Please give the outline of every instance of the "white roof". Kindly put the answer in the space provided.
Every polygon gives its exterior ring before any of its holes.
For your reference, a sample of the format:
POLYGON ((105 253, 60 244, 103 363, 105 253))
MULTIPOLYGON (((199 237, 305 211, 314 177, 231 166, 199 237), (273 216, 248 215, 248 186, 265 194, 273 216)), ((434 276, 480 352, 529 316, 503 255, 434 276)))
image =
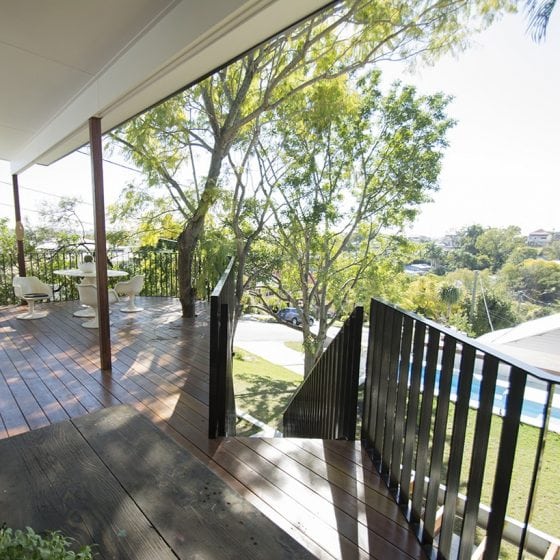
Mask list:
POLYGON ((477 340, 502 352, 508 354, 529 364, 551 372, 560 373, 560 313, 529 321, 508 329, 503 329, 482 335, 477 340))
MULTIPOLYGON (((485 343, 492 343, 505 344, 531 337, 545 334, 553 331, 560 330, 560 314, 555 314, 529 321, 518 325, 512 328, 503 329, 484 334, 476 339, 485 343)), ((560 353, 560 345, 558 350, 560 353)))
POLYGON ((93 116, 101 117, 104 133, 195 81, 264 40, 327 4, 328 0, 53 0, 0 0, 0 74, 2 78, 2 102, 0 106, 0 158, 11 162, 12 173, 18 173, 35 163, 50 163, 88 142, 88 119, 93 116))

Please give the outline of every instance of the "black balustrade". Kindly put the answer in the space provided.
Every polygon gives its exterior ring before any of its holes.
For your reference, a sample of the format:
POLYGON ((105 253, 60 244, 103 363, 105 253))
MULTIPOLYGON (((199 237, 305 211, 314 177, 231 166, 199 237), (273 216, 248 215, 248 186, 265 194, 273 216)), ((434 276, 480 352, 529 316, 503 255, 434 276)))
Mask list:
POLYGON ((363 320, 363 307, 356 307, 339 332, 323 353, 314 367, 293 396, 283 416, 283 433, 285 437, 300 437, 355 440, 356 423, 362 324, 363 320))
POLYGON ((526 365, 442 326, 376 300, 371 300, 369 341, 362 424, 362 442, 429 555, 442 559, 478 557, 492 560, 501 557, 503 549, 519 559, 527 553, 541 558, 554 553, 555 540, 530 528, 531 516, 535 501, 547 432, 553 424, 557 432, 560 418, 552 417, 554 392, 559 380, 554 375, 526 365), (530 445, 519 437, 522 423, 533 424, 540 435, 532 451, 534 457, 532 467, 516 472, 516 461, 521 445, 530 445), (524 478, 522 502, 526 504, 524 519, 516 521, 507 516, 514 473, 524 478))
POLYGON ((209 438, 214 438, 222 436, 234 436, 236 432, 236 410, 233 383, 232 365, 233 343, 233 328, 235 308, 235 285, 234 258, 232 257, 211 295, 210 300, 210 366, 209 389, 209 438))

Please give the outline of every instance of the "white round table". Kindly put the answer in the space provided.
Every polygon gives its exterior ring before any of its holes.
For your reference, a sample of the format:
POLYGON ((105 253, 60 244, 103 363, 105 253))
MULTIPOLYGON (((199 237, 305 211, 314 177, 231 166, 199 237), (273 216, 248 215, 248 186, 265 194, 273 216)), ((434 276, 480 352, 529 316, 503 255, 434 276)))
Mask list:
MULTIPOLYGON (((79 278, 83 278, 82 284, 96 285, 96 272, 85 272, 78 268, 75 269, 62 269, 53 271, 54 274, 64 276, 79 278)), ((86 305, 85 309, 79 310, 73 313, 74 316, 91 318, 96 316, 95 311, 86 305)), ((128 276, 128 272, 122 271, 121 270, 107 269, 107 276, 110 278, 128 276)))

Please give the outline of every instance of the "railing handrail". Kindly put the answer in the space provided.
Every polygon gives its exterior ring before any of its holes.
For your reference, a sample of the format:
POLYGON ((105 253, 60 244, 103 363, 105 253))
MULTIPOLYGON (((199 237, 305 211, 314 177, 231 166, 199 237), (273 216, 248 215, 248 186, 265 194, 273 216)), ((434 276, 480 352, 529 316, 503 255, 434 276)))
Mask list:
POLYGON ((439 331, 443 334, 454 337, 459 342, 463 344, 467 344, 475 348, 477 352, 481 352, 494 355, 499 361, 516 368, 522 369, 532 376, 540 380, 557 384, 559 380, 558 376, 540 368, 533 366, 495 348, 470 337, 465 334, 440 324, 434 321, 420 316, 412 312, 407 311, 395 305, 380 298, 375 298, 376 301, 414 320, 420 320, 428 326, 439 331))
POLYGON ((312 437, 326 439, 355 439, 362 326, 363 322, 363 307, 356 307, 335 337, 324 351, 311 371, 292 396, 283 414, 283 432, 285 437, 312 437), (314 415, 309 413, 314 410, 314 415))
POLYGON ((211 439, 218 437, 235 435, 236 412, 233 385, 232 360, 233 350, 233 328, 235 308, 235 292, 234 257, 231 257, 224 271, 210 297, 210 330, 209 385, 209 415, 208 434, 211 439))

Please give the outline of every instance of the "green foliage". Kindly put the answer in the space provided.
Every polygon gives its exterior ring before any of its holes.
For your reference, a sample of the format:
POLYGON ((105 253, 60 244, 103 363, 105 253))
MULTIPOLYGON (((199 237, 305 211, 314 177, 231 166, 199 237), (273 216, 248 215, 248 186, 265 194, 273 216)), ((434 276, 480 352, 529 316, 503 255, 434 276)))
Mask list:
POLYGON ((0 529, 0 559, 5 560, 93 560, 93 555, 91 546, 83 546, 76 552, 71 549, 72 540, 64 536, 59 532, 51 532, 43 536, 36 533, 28 526, 25 531, 8 528, 4 525, 0 529))
MULTIPOLYGON (((513 302, 509 299, 495 292, 486 292, 485 297, 479 296, 476 300, 474 317, 471 317, 469 322, 470 330, 470 334, 476 337, 491 331, 512 327, 519 323, 519 318, 516 313, 513 302)), ((471 301, 464 300, 464 315, 470 314, 471 301)))
POLYGON ((498 272, 516 249, 523 247, 525 244, 525 240, 521 235, 521 229, 517 226, 510 226, 506 228, 490 228, 485 230, 477 237, 475 245, 476 250, 481 258, 483 258, 489 262, 489 266, 492 272, 498 272))
MULTIPOLYGON (((469 32, 487 25, 508 3, 501 0, 457 3, 451 0, 418 2, 374 2, 370 0, 348 0, 320 13, 303 24, 283 33, 205 80, 126 124, 111 137, 144 174, 144 184, 129 187, 118 209, 112 209, 118 219, 135 215, 140 227, 152 231, 162 226, 163 217, 172 214, 184 232, 179 236, 181 259, 181 294, 188 294, 192 285, 190 260, 211 213, 225 210, 227 225, 233 227, 239 260, 243 262, 263 221, 255 214, 266 212, 268 203, 255 204, 255 197, 239 195, 239 170, 248 168, 260 143, 272 146, 267 137, 276 131, 270 124, 281 112, 286 126, 302 141, 307 131, 322 153, 334 130, 349 143, 346 150, 339 140, 330 155, 355 157, 355 169, 330 169, 330 175, 308 184, 325 187, 337 177, 348 186, 348 177, 366 163, 368 137, 382 140, 386 154, 380 153, 361 170, 364 179, 373 186, 390 187, 384 200, 392 219, 384 225, 382 215, 376 221, 377 226, 406 222, 414 215, 414 205, 424 201, 439 172, 439 152, 443 145, 444 130, 451 123, 442 115, 448 100, 440 94, 421 99, 411 87, 397 86, 383 99, 377 90, 377 74, 371 70, 376 62, 393 58, 413 60, 415 54, 431 61, 444 52, 463 47, 469 32), (361 89, 369 98, 367 104, 344 85, 348 77, 361 75, 361 89), (306 121, 288 107, 294 98, 307 94, 306 121), (399 186, 410 205, 403 205, 389 196, 399 186), (383 122, 375 122, 374 115, 385 115, 383 122), (236 174, 235 187, 227 181, 236 174), (376 163, 381 173, 371 173, 376 163), (233 163, 238 156, 242 163, 233 163)), ((285 153, 293 154, 295 166, 288 180, 296 188, 295 170, 301 170, 300 189, 313 174, 317 180, 325 161, 311 162, 314 155, 283 138, 285 153)), ((315 224, 345 201, 340 193, 326 201, 315 200, 304 223, 315 224)), ((326 237, 316 243, 330 243, 326 237)), ((260 168, 261 177, 267 170, 260 168)))
POLYGON ((449 99, 441 95, 421 96, 410 86, 393 85, 385 96, 379 89, 379 73, 373 73, 355 80, 347 77, 316 85, 293 97, 279 108, 274 133, 280 135, 278 155, 283 164, 283 180, 278 194, 270 200, 276 226, 267 230, 272 243, 284 257, 281 270, 283 298, 290 304, 301 300, 304 315, 317 314, 321 326, 317 337, 310 336, 304 321, 303 329, 307 363, 321 349, 327 326, 346 311, 357 286, 375 267, 377 259, 382 260, 401 243, 398 237, 379 235, 383 228, 399 228, 412 219, 419 204, 428 200, 430 191, 436 189, 441 157, 446 144, 445 135, 453 123, 444 114, 449 99), (332 317, 326 317, 326 309, 335 309, 332 317))
POLYGON ((508 286, 519 296, 526 299, 531 302, 543 305, 549 305, 559 303, 560 295, 560 264, 553 261, 547 261, 539 259, 528 259, 517 265, 507 264, 503 269, 503 275, 508 286))

